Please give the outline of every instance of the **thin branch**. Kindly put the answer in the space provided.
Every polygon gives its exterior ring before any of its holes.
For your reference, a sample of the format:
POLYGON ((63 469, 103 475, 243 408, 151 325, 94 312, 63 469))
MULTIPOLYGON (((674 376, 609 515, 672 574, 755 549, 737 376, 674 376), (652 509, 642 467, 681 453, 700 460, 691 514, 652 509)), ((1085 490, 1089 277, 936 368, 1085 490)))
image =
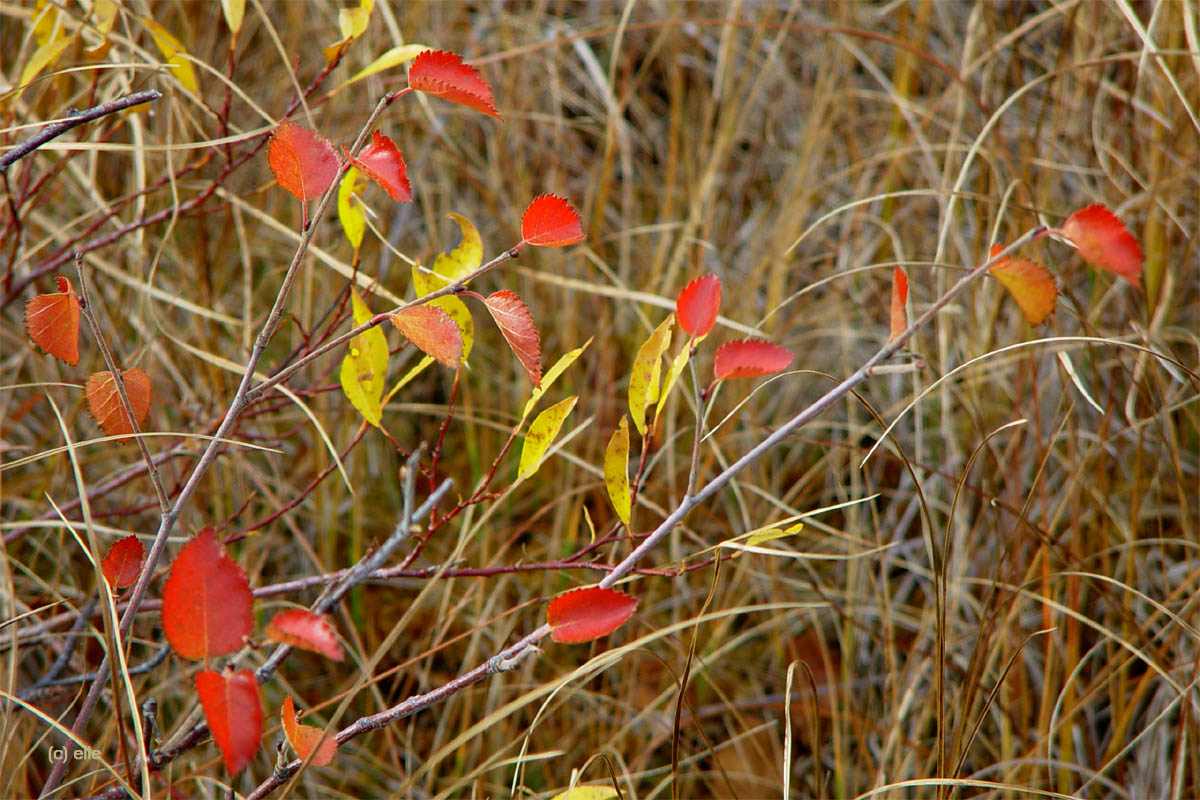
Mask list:
POLYGON ((6 173, 12 164, 33 152, 48 142, 81 125, 134 106, 160 99, 163 93, 156 89, 150 89, 131 94, 93 107, 86 110, 73 112, 65 119, 47 125, 39 131, 0 157, 0 174, 6 173))

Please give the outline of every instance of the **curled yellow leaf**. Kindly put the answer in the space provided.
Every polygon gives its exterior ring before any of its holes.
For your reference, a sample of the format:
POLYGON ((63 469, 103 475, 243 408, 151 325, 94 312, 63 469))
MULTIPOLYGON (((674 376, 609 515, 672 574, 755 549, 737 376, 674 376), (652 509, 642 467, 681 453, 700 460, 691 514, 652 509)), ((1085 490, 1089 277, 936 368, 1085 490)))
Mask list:
POLYGON ((631 514, 631 492, 628 474, 628 459, 630 447, 628 424, 628 419, 623 415, 617 428, 611 436, 606 449, 603 467, 605 486, 611 502, 618 516, 625 525, 629 525, 631 514))
MULTIPOLYGON (((388 358, 388 347, 385 334, 376 326, 351 339, 347 353, 341 364, 340 379, 343 390, 351 404, 359 411, 367 422, 378 427, 382 416, 382 398, 385 384, 388 358)), ((351 295, 355 325, 360 325, 371 319, 373 315, 356 291, 351 290, 351 295)))
POLYGON ((638 433, 644 436, 647 432, 646 409, 658 402, 661 372, 661 358, 670 343, 674 315, 670 314, 639 348, 632 367, 628 389, 630 414, 638 433))

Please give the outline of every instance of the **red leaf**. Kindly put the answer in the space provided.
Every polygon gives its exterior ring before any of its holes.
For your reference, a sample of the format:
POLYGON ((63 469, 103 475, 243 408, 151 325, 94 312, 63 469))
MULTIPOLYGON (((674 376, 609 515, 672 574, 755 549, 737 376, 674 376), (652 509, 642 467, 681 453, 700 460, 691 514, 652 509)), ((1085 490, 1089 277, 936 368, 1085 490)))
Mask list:
POLYGON ((36 295, 27 302, 25 312, 26 327, 31 340, 50 355, 74 367, 79 361, 78 345, 80 305, 68 279, 64 277, 56 277, 60 292, 56 293, 36 295))
POLYGON ((685 332, 694 337, 704 336, 710 331, 716 321, 722 298, 722 288, 719 277, 709 274, 693 279, 678 296, 676 306, 677 316, 680 326, 685 332))
POLYGON ((253 758, 259 747, 262 733, 262 712, 257 681, 249 668, 237 671, 226 669, 223 673, 205 669, 195 675, 195 684, 210 732, 221 750, 224 761, 231 775, 236 774, 253 758))
POLYGON ((268 162, 278 184, 303 202, 312 199, 325 192, 337 176, 339 165, 335 150, 329 142, 311 130, 296 125, 284 119, 272 134, 268 148, 268 162))
POLYGON ((297 721, 292 697, 288 695, 282 705, 280 715, 284 732, 288 742, 301 760, 307 759, 320 742, 320 747, 310 760, 314 766, 325 766, 331 763, 337 748, 337 743, 332 733, 321 741, 323 733, 322 729, 312 726, 300 724, 297 721))
POLYGON ((714 357, 714 372, 718 381, 730 378, 764 376, 783 371, 794 360, 794 354, 782 347, 762 340, 731 341, 719 348, 714 357))
POLYGON ((615 590, 589 587, 569 591, 554 597, 547 606, 547 620, 551 628, 551 639, 561 643, 580 643, 595 640, 617 629, 633 615, 639 603, 636 599, 615 590))
POLYGON ((105 578, 113 588, 121 588, 129 586, 135 583, 140 572, 144 554, 144 548, 137 536, 132 535, 123 538, 112 545, 101 564, 102 571, 105 578))
MULTIPOLYGON (((1057 286, 1051 273, 1043 266, 1029 259, 1005 257, 991 266, 988 271, 1011 293, 1030 325, 1038 325, 1054 312, 1058 291, 1057 286)), ((990 257, 994 257, 1004 249, 1004 245, 993 245, 990 251, 990 257)))
POLYGON ((543 194, 533 199, 522 216, 522 241, 519 246, 525 244, 542 247, 553 247, 569 245, 584 240, 581 221, 578 214, 565 199, 552 194, 543 194))
POLYGON ((494 293, 485 298, 485 304, 490 314, 529 376, 535 387, 541 387, 541 353, 539 336, 528 308, 518 296, 510 291, 502 290, 494 293))
POLYGON ((1073 213, 1062 226, 1061 233, 1073 242, 1084 259, 1094 266, 1124 277, 1137 288, 1143 268, 1143 253, 1137 241, 1115 214, 1105 206, 1097 204, 1073 213))
POLYGON ((335 635, 327 616, 299 609, 290 609, 278 613, 266 627, 265 634, 272 641, 320 653, 336 661, 343 661, 344 652, 335 635))
MULTIPOLYGON (((85 388, 85 393, 90 413, 108 436, 126 436, 136 431, 122 404, 114 377, 108 370, 91 374, 85 388)), ((130 404, 134 412, 139 428, 146 419, 151 401, 151 386, 149 376, 142 370, 136 367, 122 372, 122 377, 130 404)))
POLYGON ((351 158, 353 165, 386 190, 393 200, 411 203, 412 197, 411 186, 406 174, 406 165, 398 148, 391 139, 375 131, 372 135, 372 142, 362 150, 357 158, 351 158))
POLYGON ((227 554, 211 529, 206 527, 180 551, 173 564, 163 590, 162 613, 164 632, 173 649, 182 657, 199 659, 233 652, 242 646, 243 639, 251 634, 253 626, 251 589, 243 571, 227 554))
POLYGON ((413 89, 437 96, 447 100, 465 105, 496 118, 501 118, 495 107, 492 89, 474 67, 464 63, 458 55, 452 52, 427 50, 418 55, 409 69, 409 84, 413 89))
POLYGON ((457 369, 462 362, 463 342, 461 331, 457 324, 445 311, 438 307, 426 304, 411 307, 390 315, 391 321, 414 346, 451 369, 457 369))
POLYGON ((908 281, 906 273, 900 268, 896 267, 893 272, 893 281, 891 294, 890 317, 890 333, 888 341, 893 341, 907 329, 907 322, 906 305, 908 293, 908 281))

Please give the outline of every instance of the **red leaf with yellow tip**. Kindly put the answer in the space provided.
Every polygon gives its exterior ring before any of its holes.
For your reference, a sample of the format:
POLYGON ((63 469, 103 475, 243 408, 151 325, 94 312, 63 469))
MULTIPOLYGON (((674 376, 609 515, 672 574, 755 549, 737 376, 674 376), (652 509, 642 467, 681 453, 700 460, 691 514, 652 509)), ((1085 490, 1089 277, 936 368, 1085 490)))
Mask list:
MULTIPOLYGON (((1008 291, 1017 303, 1026 319, 1032 325, 1038 325, 1048 317, 1054 310, 1058 292, 1057 286, 1052 275, 1045 267, 1029 259, 1004 257, 991 266, 989 271, 1008 291)), ((1001 245, 994 245, 989 254, 993 258, 1005 248, 1001 245)))
POLYGON ((322 740, 323 731, 317 727, 301 724, 297 720, 292 698, 289 694, 283 702, 280 713, 283 730, 290 745, 301 760, 309 759, 309 754, 316 750, 309 762, 316 767, 325 766, 332 762, 337 748, 337 742, 332 733, 322 740))
POLYGON ((27 302, 25 310, 26 327, 31 340, 50 355, 72 366, 77 365, 79 358, 78 347, 80 303, 68 279, 60 276, 56 278, 60 291, 55 293, 37 295, 27 302))

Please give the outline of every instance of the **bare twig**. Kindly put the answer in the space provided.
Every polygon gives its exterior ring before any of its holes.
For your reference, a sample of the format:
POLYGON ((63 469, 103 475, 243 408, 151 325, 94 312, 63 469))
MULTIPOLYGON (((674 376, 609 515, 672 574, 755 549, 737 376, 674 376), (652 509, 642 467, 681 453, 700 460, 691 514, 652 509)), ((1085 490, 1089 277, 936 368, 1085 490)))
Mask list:
POLYGON ((93 107, 83 111, 73 112, 65 119, 49 124, 0 157, 0 174, 5 173, 12 164, 33 152, 46 143, 78 126, 137 105, 157 100, 163 96, 158 89, 150 89, 131 94, 93 107))

